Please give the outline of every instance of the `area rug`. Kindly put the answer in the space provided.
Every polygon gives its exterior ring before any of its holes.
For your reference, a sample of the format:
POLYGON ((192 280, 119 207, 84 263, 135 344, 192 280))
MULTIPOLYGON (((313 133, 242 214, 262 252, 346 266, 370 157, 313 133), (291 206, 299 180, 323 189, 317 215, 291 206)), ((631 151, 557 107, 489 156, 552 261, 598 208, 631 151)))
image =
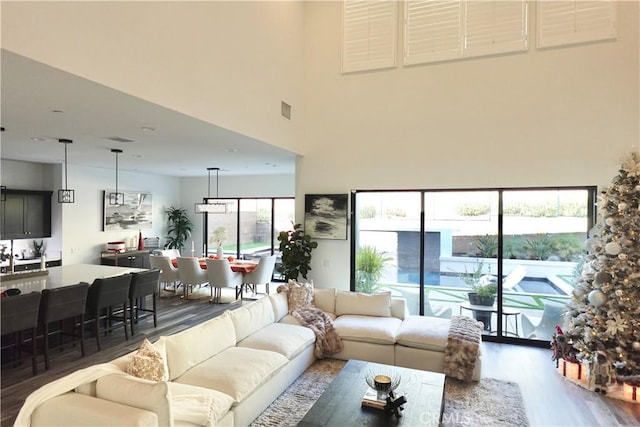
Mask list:
MULTIPOLYGON (((515 383, 486 378, 478 382, 467 383, 447 378, 445 385, 445 401, 442 425, 447 427, 462 426, 529 426, 519 386, 515 383)), ((332 359, 323 359, 317 361, 277 398, 250 426, 255 427, 282 427, 296 426, 342 368, 346 362, 332 359)))

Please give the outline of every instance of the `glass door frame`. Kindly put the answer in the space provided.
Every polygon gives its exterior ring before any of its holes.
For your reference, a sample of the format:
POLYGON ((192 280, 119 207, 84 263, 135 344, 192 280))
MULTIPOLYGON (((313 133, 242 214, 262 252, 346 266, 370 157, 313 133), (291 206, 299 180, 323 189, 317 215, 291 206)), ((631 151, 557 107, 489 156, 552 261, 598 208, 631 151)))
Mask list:
MULTIPOLYGON (((445 192, 498 192, 497 237, 498 242, 497 255, 497 277, 503 277, 504 245, 504 227, 503 200, 504 192, 513 191, 548 191, 581 190, 587 191, 587 229, 591 229, 594 225, 597 214, 596 198, 597 192, 597 186, 579 186, 525 187, 475 188, 453 189, 429 189, 413 190, 407 189, 393 190, 389 189, 379 190, 351 190, 351 215, 350 271, 350 290, 355 291, 356 267, 355 263, 359 232, 357 196, 358 193, 389 193, 420 192, 420 203, 419 272, 418 284, 419 288, 419 315, 424 315, 425 293, 425 233, 426 229, 425 206, 426 193, 445 192)), ((496 335, 483 335, 483 339, 487 341, 533 345, 543 347, 548 347, 548 341, 533 340, 522 337, 515 337, 503 334, 503 285, 498 281, 497 304, 497 328, 496 335)))

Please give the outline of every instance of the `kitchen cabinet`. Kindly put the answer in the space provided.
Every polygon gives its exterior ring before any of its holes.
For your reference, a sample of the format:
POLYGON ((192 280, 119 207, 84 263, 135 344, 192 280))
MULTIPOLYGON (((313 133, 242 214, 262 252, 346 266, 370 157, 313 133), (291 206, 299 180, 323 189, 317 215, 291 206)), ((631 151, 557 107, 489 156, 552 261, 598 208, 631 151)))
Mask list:
POLYGON ((151 251, 145 250, 134 250, 122 252, 116 255, 112 252, 101 252, 101 264, 105 265, 135 268, 150 268, 149 255, 151 251))
POLYGON ((2 192, 3 197, 0 203, 0 223, 2 240, 17 239, 42 238, 51 237, 51 205, 52 191, 46 191, 16 190, 11 189, 3 189, 2 192))

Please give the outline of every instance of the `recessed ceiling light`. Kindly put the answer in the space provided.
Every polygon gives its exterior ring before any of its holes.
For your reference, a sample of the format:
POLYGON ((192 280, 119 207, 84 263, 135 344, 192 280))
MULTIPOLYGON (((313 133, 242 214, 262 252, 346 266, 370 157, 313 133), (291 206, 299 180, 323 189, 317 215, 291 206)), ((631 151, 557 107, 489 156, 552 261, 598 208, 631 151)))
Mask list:
POLYGON ((39 137, 31 137, 31 140, 40 142, 45 141, 45 138, 39 137))
POLYGON ((236 152, 239 150, 235 149, 226 149, 226 152, 236 152))
POLYGON ((64 113, 64 112, 63 110, 59 110, 55 109, 51 111, 54 113, 64 113))
POLYGON ((140 128, 142 131, 155 131, 155 128, 151 127, 144 126, 140 128))
POLYGON ((143 156, 139 154, 133 154, 132 157, 137 158, 142 158, 143 156))

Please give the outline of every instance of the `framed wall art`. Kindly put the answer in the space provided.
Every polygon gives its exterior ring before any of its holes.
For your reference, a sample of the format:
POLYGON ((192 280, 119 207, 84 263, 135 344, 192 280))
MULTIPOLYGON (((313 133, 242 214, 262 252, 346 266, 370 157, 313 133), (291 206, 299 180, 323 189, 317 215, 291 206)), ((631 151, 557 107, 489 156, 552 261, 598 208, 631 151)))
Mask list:
POLYGON ((304 226, 306 234, 313 238, 322 239, 328 239, 347 240, 348 194, 307 194, 305 197, 305 219, 304 226))
POLYGON ((122 201, 122 204, 115 205, 110 203, 110 196, 115 193, 111 191, 103 191, 103 231, 134 229, 147 229, 152 228, 152 192, 122 191, 118 192, 118 201, 122 201))

